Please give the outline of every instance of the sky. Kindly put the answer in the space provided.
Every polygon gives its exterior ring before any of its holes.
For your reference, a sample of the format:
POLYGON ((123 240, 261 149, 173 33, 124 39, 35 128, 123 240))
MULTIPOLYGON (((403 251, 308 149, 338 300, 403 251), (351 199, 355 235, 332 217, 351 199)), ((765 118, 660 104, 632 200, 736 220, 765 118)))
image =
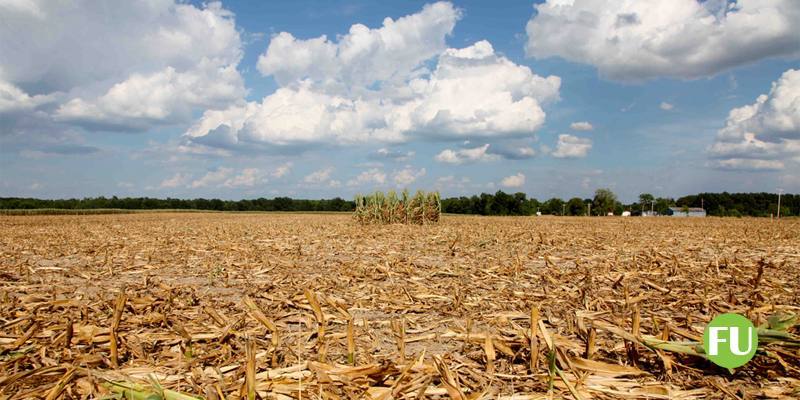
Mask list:
POLYGON ((188 2, 161 0, 110 3, 0 0, 0 197, 66 198, 99 196, 198 197, 232 199, 265 197, 328 198, 387 189, 438 190, 446 197, 498 191, 523 192, 538 199, 588 197, 598 188, 611 188, 623 201, 633 201, 641 193, 672 197, 701 192, 800 192, 800 33, 800 2, 793 0, 624 0, 603 2, 596 0, 405 2, 342 1, 188 2))

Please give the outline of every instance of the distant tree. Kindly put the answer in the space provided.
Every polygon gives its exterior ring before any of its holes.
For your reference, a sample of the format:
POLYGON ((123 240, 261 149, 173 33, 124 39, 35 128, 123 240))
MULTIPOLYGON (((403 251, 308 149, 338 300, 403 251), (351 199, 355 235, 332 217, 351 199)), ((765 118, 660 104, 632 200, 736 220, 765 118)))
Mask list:
POLYGON ((541 207, 541 203, 536 199, 532 198, 529 198, 525 203, 523 207, 523 214, 526 215, 532 215, 536 213, 540 208, 541 207))
MULTIPOLYGON (((35 209, 40 208, 73 209, 115 208, 136 210, 159 209, 183 209, 241 211, 352 211, 355 203, 340 198, 311 200, 280 197, 273 199, 260 198, 247 200, 193 199, 126 197, 67 199, 47 199, 0 197, 0 209, 35 209)), ((768 217, 777 213, 777 193, 730 193, 703 193, 681 197, 676 201, 670 198, 653 198, 656 211, 663 215, 669 207, 704 207, 710 216, 743 216, 768 217)), ((448 213, 477 214, 530 215, 539 210, 545 214, 561 215, 564 201, 555 197, 543 203, 522 193, 506 194, 501 191, 494 194, 483 193, 469 197, 447 198, 442 199, 443 211, 448 213)), ((583 199, 582 204, 591 203, 593 215, 604 214, 611 208, 620 213, 623 208, 616 198, 606 195, 611 192, 605 188, 592 199, 583 199), (615 201, 603 202, 603 198, 611 198, 615 201)), ((781 216, 800 216, 800 194, 784 194, 781 199, 781 216)), ((639 204, 634 203, 624 206, 635 214, 643 207, 649 211, 651 196, 645 193, 639 196, 639 204)), ((575 199, 569 199, 566 215, 582 215, 575 199)))
POLYGON ((605 215, 609 212, 613 212, 617 206, 618 201, 616 195, 609 189, 605 188, 596 190, 594 198, 592 204, 593 209, 597 210, 600 215, 605 215))
POLYGON ((642 211, 650 210, 650 208, 655 199, 653 195, 649 193, 643 193, 639 195, 639 210, 642 211))
POLYGON ((661 215, 665 215, 669 208, 675 205, 675 201, 670 198, 662 198, 660 197, 655 200, 655 211, 661 215))
POLYGON ((648 193, 643 193, 639 195, 639 203, 642 204, 648 204, 654 200, 655 199, 653 195, 648 193))
POLYGON ((492 200, 487 214, 492 215, 509 215, 513 211, 514 207, 514 197, 502 191, 497 191, 494 195, 493 202, 492 200))
POLYGON ((541 211, 543 214, 556 215, 561 215, 563 209, 564 201, 559 198, 551 198, 544 203, 541 207, 541 211))
POLYGON ((567 214, 573 216, 581 216, 586 214, 586 205, 581 198, 576 197, 571 199, 567 202, 567 214))

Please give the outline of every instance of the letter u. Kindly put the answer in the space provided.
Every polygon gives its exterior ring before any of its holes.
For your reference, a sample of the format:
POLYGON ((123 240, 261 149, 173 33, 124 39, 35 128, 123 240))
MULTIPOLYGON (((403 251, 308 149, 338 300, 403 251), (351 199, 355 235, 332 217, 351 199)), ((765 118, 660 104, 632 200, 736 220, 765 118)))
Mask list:
POLYGON ((741 351, 740 346, 739 337, 738 339, 739 327, 730 327, 730 337, 729 344, 731 352, 736 355, 740 356, 747 355, 752 350, 752 346, 753 328, 748 326, 748 333, 747 348, 745 351, 741 351))

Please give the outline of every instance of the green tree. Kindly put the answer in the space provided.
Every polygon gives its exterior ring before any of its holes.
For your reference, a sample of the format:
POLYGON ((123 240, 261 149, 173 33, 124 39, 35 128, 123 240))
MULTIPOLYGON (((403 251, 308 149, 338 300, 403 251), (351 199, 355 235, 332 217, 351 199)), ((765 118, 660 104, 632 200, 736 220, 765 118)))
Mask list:
POLYGON ((581 198, 576 197, 570 199, 567 203, 567 215, 577 216, 581 216, 586 214, 586 205, 581 198))
POLYGON ((563 208, 564 201, 558 198, 552 198, 543 203, 540 211, 544 214, 557 215, 561 215, 563 208))
POLYGON ((658 214, 662 215, 666 214, 668 208, 674 206, 675 204, 674 200, 670 198, 662 198, 660 197, 655 200, 655 210, 658 214))
POLYGON ((639 203, 642 204, 648 204, 653 201, 655 199, 653 195, 648 193, 643 193, 639 195, 639 203))
POLYGON ((655 198, 652 194, 648 193, 643 193, 639 195, 639 203, 640 207, 639 207, 642 212, 649 211, 653 205, 655 198))
POLYGON ((609 189, 605 188, 603 189, 597 189, 593 200, 592 205, 593 209, 597 211, 597 213, 601 215, 605 215, 609 212, 613 212, 616 207, 618 202, 616 195, 609 189))

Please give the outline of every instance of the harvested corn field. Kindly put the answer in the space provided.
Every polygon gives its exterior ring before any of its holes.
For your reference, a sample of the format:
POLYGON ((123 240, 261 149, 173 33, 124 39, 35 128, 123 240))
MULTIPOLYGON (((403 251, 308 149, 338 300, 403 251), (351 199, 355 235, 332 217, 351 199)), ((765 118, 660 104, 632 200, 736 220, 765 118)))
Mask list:
POLYGON ((93 398, 107 395, 183 399, 188 395, 212 399, 231 398, 324 399, 351 398, 455 399, 624 398, 636 399, 753 398, 795 398, 800 395, 800 361, 795 314, 800 314, 800 220, 733 219, 466 217, 444 216, 438 225, 360 225, 349 215, 249 214, 132 214, 128 215, 0 217, 0 346, 0 398, 93 398), (746 315, 770 334, 750 363, 731 372, 704 360, 694 347, 710 318, 726 311, 746 315))

